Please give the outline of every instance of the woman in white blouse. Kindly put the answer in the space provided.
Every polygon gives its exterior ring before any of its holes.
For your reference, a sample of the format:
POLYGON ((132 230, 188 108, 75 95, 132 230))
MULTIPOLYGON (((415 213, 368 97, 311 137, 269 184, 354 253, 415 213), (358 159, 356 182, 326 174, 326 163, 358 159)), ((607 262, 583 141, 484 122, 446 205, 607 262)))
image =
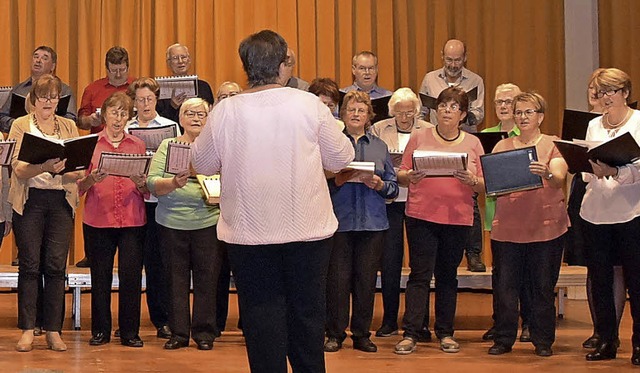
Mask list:
MULTIPOLYGON (((633 321, 633 351, 631 360, 634 365, 640 365, 640 251, 637 246, 640 241, 640 163, 633 163, 616 168, 600 162, 592 163, 594 173, 583 173, 584 180, 588 183, 580 211, 580 216, 587 222, 584 230, 587 255, 587 263, 592 280, 596 330, 601 338, 594 351, 586 355, 588 361, 611 359, 616 358, 617 346, 616 316, 613 292, 613 269, 615 258, 619 256, 622 263, 625 279, 628 287, 633 321)), ((631 82, 629 76, 623 71, 613 68, 601 70, 595 77, 593 83, 595 94, 603 108, 603 115, 594 119, 589 124, 585 140, 604 141, 629 133, 635 138, 636 142, 640 142, 640 111, 631 109, 626 105, 631 93, 631 82)))

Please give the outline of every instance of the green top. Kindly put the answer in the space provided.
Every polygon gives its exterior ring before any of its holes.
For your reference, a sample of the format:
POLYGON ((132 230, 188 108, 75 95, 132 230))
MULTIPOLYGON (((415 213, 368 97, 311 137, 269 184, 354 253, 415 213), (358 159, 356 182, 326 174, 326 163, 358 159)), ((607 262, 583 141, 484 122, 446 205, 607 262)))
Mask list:
MULTIPOLYGON (((161 225, 172 229, 185 230, 194 230, 206 228, 217 224, 220 212, 218 205, 209 205, 205 203, 204 194, 198 181, 194 178, 189 178, 185 186, 163 196, 158 196, 158 204, 156 210, 156 222, 161 225)), ((174 175, 165 172, 166 155, 169 141, 176 139, 165 139, 160 145, 153 157, 149 171, 147 182, 148 187, 152 193, 155 193, 155 184, 159 179, 167 177, 173 177, 174 175)))
MULTIPOLYGON (((495 215, 496 197, 486 197, 485 202, 485 211, 484 230, 491 231, 492 222, 495 215)), ((502 132, 502 125, 501 121, 498 125, 484 129, 480 132, 502 132)), ((520 130, 515 124, 511 131, 508 132, 508 136, 511 137, 520 136, 520 130)))

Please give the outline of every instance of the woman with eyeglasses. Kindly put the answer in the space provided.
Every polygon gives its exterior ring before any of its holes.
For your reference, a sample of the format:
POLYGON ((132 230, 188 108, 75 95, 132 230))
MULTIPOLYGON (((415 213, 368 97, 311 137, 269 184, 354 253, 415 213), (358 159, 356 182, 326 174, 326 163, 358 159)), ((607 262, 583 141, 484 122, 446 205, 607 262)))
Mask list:
POLYGON ((500 355, 511 351, 517 335, 519 313, 518 304, 523 282, 527 282, 530 289, 531 303, 529 319, 530 336, 537 356, 547 357, 553 355, 552 346, 555 340, 555 325, 556 315, 554 291, 561 265, 565 234, 569 224, 563 189, 568 167, 554 143, 557 137, 541 133, 540 126, 544 119, 546 106, 544 98, 537 93, 525 92, 513 97, 513 110, 515 122, 520 132, 518 136, 501 140, 492 152, 499 152, 535 146, 538 160, 530 162, 529 171, 543 179, 543 188, 501 195, 497 198, 491 233, 493 260, 496 266, 494 290, 495 304, 495 327, 494 344, 487 352, 492 355, 500 355))
MULTIPOLYGON (((400 285, 404 246, 405 205, 408 191, 406 187, 400 187, 398 196, 392 200, 388 200, 386 206, 386 212, 389 223, 389 229, 386 234, 381 266, 381 274, 383 305, 384 313, 381 327, 376 331, 376 337, 387 337, 398 334, 398 317, 400 298, 400 285)), ((409 88, 400 88, 393 93, 388 104, 389 113, 392 117, 373 124, 371 132, 386 143, 390 152, 399 160, 393 165, 397 173, 399 169, 401 156, 405 149, 412 131, 433 127, 433 125, 418 118, 422 105, 415 93, 409 88)))
POLYGON ((167 161, 169 142, 177 142, 191 144, 199 135, 206 122, 209 106, 207 102, 199 98, 193 98, 185 101, 180 108, 180 122, 186 133, 176 138, 164 140, 154 155, 150 169, 147 184, 150 190, 159 199, 155 218, 159 226, 160 249, 167 269, 170 302, 169 325, 173 335, 164 345, 164 349, 176 349, 188 346, 190 337, 195 341, 199 350, 212 350, 216 334, 216 288, 221 262, 221 254, 216 232, 219 210, 218 205, 209 205, 205 203, 202 188, 189 169, 174 175, 165 171, 165 166, 167 161), (190 306, 190 285, 193 277, 193 313, 190 306))
POLYGON ((88 345, 97 346, 109 343, 112 326, 111 299, 111 288, 116 250, 118 254, 118 275, 119 279, 118 304, 118 319, 120 330, 120 344, 129 347, 143 347, 143 341, 139 338, 143 247, 146 219, 144 199, 148 193, 145 174, 139 174, 128 177, 109 175, 99 168, 102 152, 130 154, 145 154, 145 145, 142 140, 125 132, 125 125, 133 113, 133 104, 131 98, 123 92, 116 92, 106 99, 101 108, 101 118, 105 127, 98 135, 98 139, 86 177, 80 180, 78 184, 81 193, 86 193, 83 227, 85 250, 90 252, 90 263, 92 287, 91 306, 91 328, 92 336, 88 345))
MULTIPOLYGON (((171 337, 171 331, 168 326, 169 304, 167 279, 165 273, 165 264, 159 250, 158 225, 155 218, 155 213, 157 205, 157 198, 151 194, 145 200, 145 208, 147 216, 144 249, 144 264, 146 284, 146 294, 147 304, 151 321, 157 331, 157 337, 167 339, 171 337)), ((160 116, 156 110, 160 89, 158 83, 152 78, 144 77, 136 80, 128 86, 127 93, 133 101, 134 107, 137 111, 137 115, 128 122, 125 129, 128 133, 131 128, 150 128, 164 126, 173 126, 177 135, 181 136, 181 130, 179 125, 170 119, 160 116)), ((147 146, 147 150, 152 152, 156 150, 147 146)))
POLYGON ((55 158, 40 164, 31 164, 18 160, 23 138, 25 133, 52 140, 62 140, 80 136, 73 120, 54 115, 62 88, 61 80, 53 75, 45 74, 33 83, 29 98, 33 112, 16 120, 11 127, 9 138, 16 140, 16 147, 11 160, 13 170, 8 200, 13 209, 13 225, 18 251, 19 266, 18 285, 18 326, 22 331, 22 336, 16 346, 16 351, 27 352, 32 350, 38 294, 38 283, 44 275, 44 289, 42 293, 43 311, 43 327, 46 331, 47 346, 54 351, 66 351, 67 347, 60 337, 64 311, 64 298, 66 263, 73 227, 73 218, 79 199, 76 181, 84 176, 84 171, 61 173, 64 169, 66 160, 55 158))
POLYGON ((221 101, 227 98, 232 97, 240 93, 242 90, 238 83, 230 81, 227 81, 222 83, 218 89, 216 96, 216 100, 214 105, 218 104, 221 101))
POLYGON ((410 354, 416 350, 416 344, 420 338, 424 319, 428 309, 430 285, 433 274, 436 281, 435 332, 440 341, 440 349, 445 352, 454 353, 459 351, 459 344, 453 337, 457 295, 457 269, 462 259, 464 249, 468 242, 473 221, 473 194, 485 191, 479 157, 484 153, 479 138, 461 131, 460 126, 467 115, 469 104, 467 95, 461 88, 451 87, 442 91, 436 100, 438 125, 432 128, 426 127, 413 130, 404 152, 398 178, 401 186, 409 187, 405 213, 411 270, 405 294, 406 305, 403 321, 404 337, 395 347, 396 354, 410 354), (412 155, 415 150, 423 150, 465 153, 469 156, 466 169, 457 171, 450 177, 425 177, 424 173, 413 169, 412 155))
POLYGON ((377 352, 377 347, 370 339, 370 328, 373 316, 376 280, 384 245, 384 235, 389 226, 386 214, 385 201, 397 197, 398 187, 395 170, 386 144, 379 138, 369 131, 374 114, 369 95, 361 91, 350 91, 345 95, 341 108, 341 116, 346 126, 344 132, 355 150, 355 162, 374 162, 374 170, 371 174, 358 171, 342 171, 329 180, 329 186, 333 208, 339 224, 334 236, 327 281, 327 340, 324 347, 326 352, 336 352, 342 347, 342 343, 346 337, 346 328, 350 325, 353 343, 353 348, 366 352, 377 352), (350 302, 352 307, 350 324, 349 319, 350 302))
MULTIPOLYGON (((600 338, 593 352, 586 354, 586 360, 595 361, 615 358, 617 353, 617 331, 616 310, 613 291, 614 267, 616 263, 621 262, 631 305, 631 315, 633 320, 632 349, 631 363, 640 366, 640 252, 637 247, 640 239, 640 164, 636 162, 615 168, 600 162, 592 163, 593 173, 582 173, 583 180, 587 183, 586 190, 580 209, 580 216, 584 221, 584 235, 587 263, 591 283, 595 320, 595 328, 600 338)), ((603 115, 591 120, 587 129, 586 140, 597 141, 606 141, 628 133, 632 135, 636 141, 640 143, 640 111, 631 109, 627 104, 631 94, 631 81, 628 74, 616 68, 607 68, 598 72, 592 81, 596 96, 603 109, 603 115)))

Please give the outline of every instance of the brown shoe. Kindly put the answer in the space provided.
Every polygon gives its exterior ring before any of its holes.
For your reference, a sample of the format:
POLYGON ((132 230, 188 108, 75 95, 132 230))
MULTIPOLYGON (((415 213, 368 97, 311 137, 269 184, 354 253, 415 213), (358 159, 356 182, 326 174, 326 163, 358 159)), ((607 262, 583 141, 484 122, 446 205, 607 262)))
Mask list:
POLYGON ((59 332, 53 332, 47 331, 46 334, 46 338, 47 344, 49 349, 60 352, 68 350, 66 345, 62 340, 60 336, 59 332))
POLYGON ((32 345, 34 338, 33 329, 28 329, 30 330, 24 330, 20 339, 16 345, 15 349, 19 352, 28 352, 32 350, 33 349, 33 345, 32 345))

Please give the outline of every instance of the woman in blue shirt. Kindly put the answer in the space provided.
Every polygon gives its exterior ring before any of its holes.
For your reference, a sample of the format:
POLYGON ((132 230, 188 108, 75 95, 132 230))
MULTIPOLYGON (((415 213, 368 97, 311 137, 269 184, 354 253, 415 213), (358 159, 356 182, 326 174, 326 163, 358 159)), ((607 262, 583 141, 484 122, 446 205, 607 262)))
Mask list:
POLYGON ((327 284, 327 340, 325 344, 325 352, 339 351, 346 336, 345 330, 349 324, 349 299, 352 294, 353 308, 350 326, 354 348, 366 352, 377 352, 377 347, 370 339, 370 327, 373 315, 376 279, 382 255, 385 232, 389 226, 386 214, 385 200, 395 198, 398 193, 397 179, 386 143, 368 131, 374 116, 369 94, 359 91, 351 91, 345 96, 341 109, 341 117, 345 124, 345 134, 351 141, 355 149, 355 161, 375 163, 375 169, 373 174, 360 171, 343 171, 330 180, 330 191, 335 214, 340 224, 334 238, 327 284))

